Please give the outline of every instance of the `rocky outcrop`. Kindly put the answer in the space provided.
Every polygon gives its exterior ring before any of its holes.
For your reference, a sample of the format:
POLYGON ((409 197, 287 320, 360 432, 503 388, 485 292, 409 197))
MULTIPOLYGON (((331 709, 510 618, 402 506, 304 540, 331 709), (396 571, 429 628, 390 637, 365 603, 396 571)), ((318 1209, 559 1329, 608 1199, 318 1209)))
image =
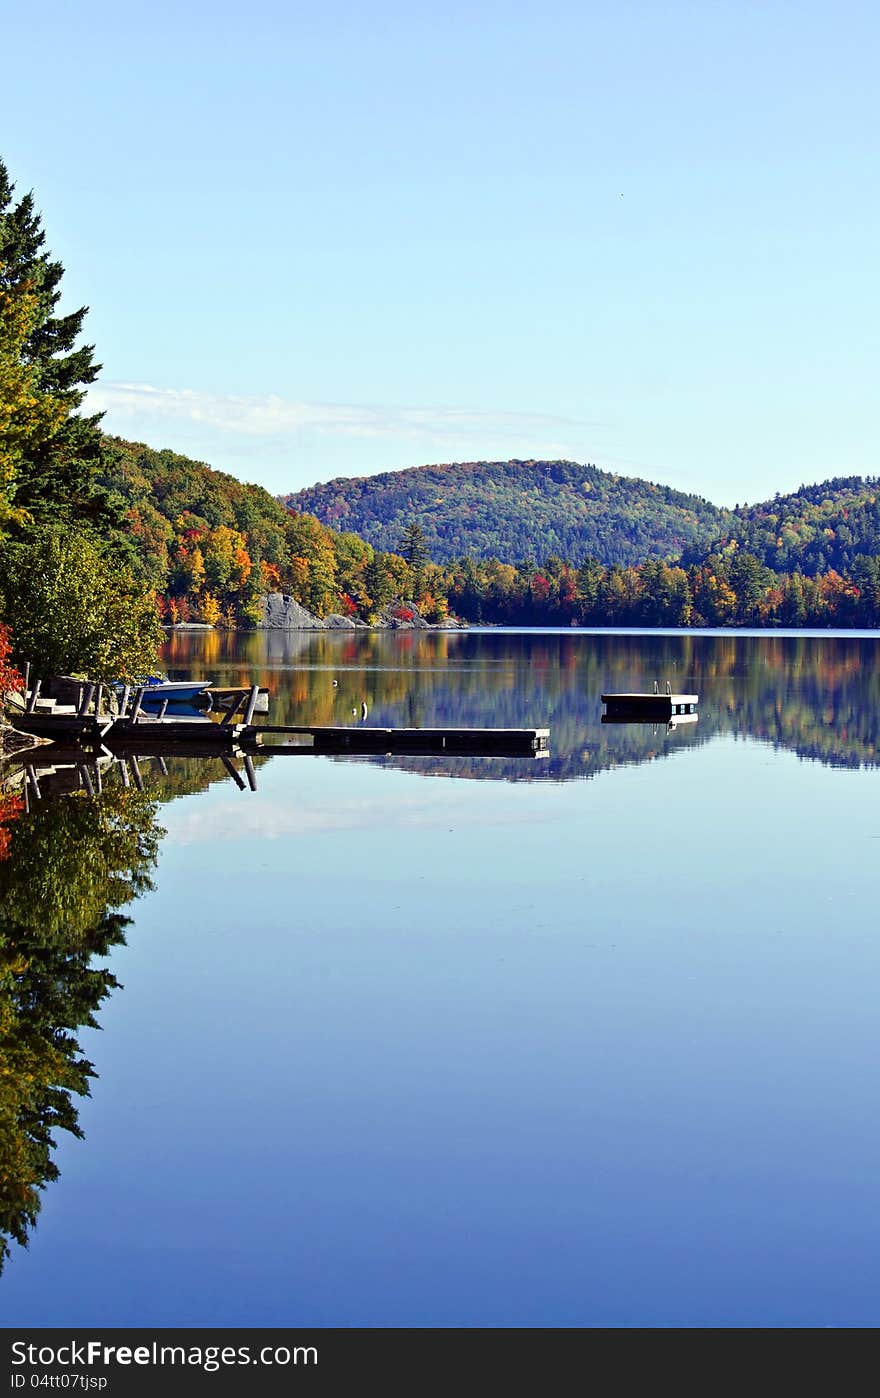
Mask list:
POLYGON ((292 631, 384 629, 394 630, 431 629, 459 629, 461 624, 452 618, 438 624, 427 623, 411 605, 397 601, 388 605, 379 614, 373 626, 359 619, 333 613, 322 619, 315 616, 288 594, 269 593, 260 599, 260 614, 259 629, 292 631))
POLYGON ((379 613, 376 624, 379 629, 431 629, 429 623, 412 607, 398 602, 390 604, 379 613))
POLYGON ((325 622, 312 614, 303 607, 291 596, 278 592, 268 594, 260 599, 260 619, 258 629, 311 630, 325 629, 325 622))
POLYGON ((323 619, 325 628, 330 629, 341 629, 345 630, 360 629, 370 629, 367 623, 359 619, 339 614, 330 614, 323 619))
POLYGON ((49 739, 35 736, 21 732, 0 720, 0 758, 11 756, 48 743, 49 739))

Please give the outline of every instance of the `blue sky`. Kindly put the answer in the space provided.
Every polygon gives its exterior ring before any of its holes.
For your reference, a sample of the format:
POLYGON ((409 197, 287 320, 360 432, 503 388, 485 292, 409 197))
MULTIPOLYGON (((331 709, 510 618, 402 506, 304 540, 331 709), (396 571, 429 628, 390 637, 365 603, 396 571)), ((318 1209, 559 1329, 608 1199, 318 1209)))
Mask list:
POLYGON ((64 261, 67 305, 89 303, 88 330, 104 368, 95 399, 112 431, 188 453, 280 492, 331 477, 451 460, 560 455, 667 482, 733 504, 837 473, 877 473, 878 220, 876 59, 880 17, 870 4, 738 3, 462 4, 251 4, 49 3, 5 8, 1 154, 20 189, 34 188, 52 249, 64 261))

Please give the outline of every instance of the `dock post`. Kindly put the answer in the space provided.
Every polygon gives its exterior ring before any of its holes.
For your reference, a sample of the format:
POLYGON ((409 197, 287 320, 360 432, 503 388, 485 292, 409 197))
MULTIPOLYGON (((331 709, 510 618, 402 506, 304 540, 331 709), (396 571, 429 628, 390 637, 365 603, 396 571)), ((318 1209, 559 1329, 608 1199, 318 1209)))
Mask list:
POLYGON ((243 701, 247 695, 247 691, 239 691, 232 699, 229 708, 221 720, 221 727, 229 726, 243 701))
POLYGON ((135 786, 139 792, 144 792, 144 784, 137 757, 133 755, 130 760, 132 774, 135 786))
POLYGON ((137 722, 138 716, 140 711, 142 700, 144 696, 144 690, 141 686, 135 693, 135 700, 131 717, 131 721, 133 725, 137 722))
POLYGON ((250 688, 250 693, 244 715, 243 722, 245 726, 249 726, 251 723, 259 695, 259 685, 255 685, 250 688))
POLYGON ((41 686, 41 679, 36 679, 28 697, 26 711, 29 715, 34 712, 37 700, 39 697, 41 686))
POLYGON ((94 691, 94 685, 90 683, 86 683, 82 690, 79 708, 79 717, 85 717, 94 691))
POLYGON ((130 695, 130 687, 128 683, 126 683, 123 688, 122 696, 120 702, 119 714, 124 717, 127 709, 130 695))
POLYGON ((166 698, 161 701, 158 717, 159 720, 164 719, 168 706, 169 700, 166 698))
POLYGON ((240 790, 244 790, 246 786, 245 782, 229 757, 225 754, 221 754, 221 761, 229 774, 234 780, 240 790))
POLYGON ((251 791, 255 792, 257 788, 256 774, 252 758, 246 753, 243 758, 244 766, 249 786, 251 791))

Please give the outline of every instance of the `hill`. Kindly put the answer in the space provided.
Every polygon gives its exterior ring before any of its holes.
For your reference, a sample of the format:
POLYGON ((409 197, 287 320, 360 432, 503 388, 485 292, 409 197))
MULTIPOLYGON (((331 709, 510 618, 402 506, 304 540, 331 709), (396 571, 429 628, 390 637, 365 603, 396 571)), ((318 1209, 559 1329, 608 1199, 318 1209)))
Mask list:
POLYGON ((320 617, 332 612, 367 616, 399 593, 409 571, 402 558, 383 556, 354 535, 329 529, 309 514, 290 512, 261 486, 243 483, 234 477, 172 451, 105 436, 105 464, 100 484, 125 526, 115 542, 126 549, 135 575, 158 592, 163 613, 169 620, 225 620, 230 624, 253 622, 259 614, 260 595, 283 590, 320 617))
MULTIPOLYGON (((850 577, 861 559, 880 557, 880 479, 851 476, 831 479, 755 505, 737 507, 727 528, 712 545, 714 551, 723 551, 734 539, 739 549, 755 555, 762 563, 780 573, 799 571, 814 578, 831 569, 850 577)), ((698 562, 698 554, 685 549, 685 562, 698 562)))
POLYGON ((310 513, 332 528, 352 530, 380 550, 399 551, 407 525, 419 521, 431 559, 442 564, 467 555, 479 559, 498 558, 505 562, 541 561, 552 555, 577 561, 589 556, 606 565, 632 565, 648 559, 674 559, 686 551, 702 552, 730 529, 732 516, 704 499, 657 484, 566 461, 515 460, 504 462, 472 462, 412 468, 365 478, 341 478, 288 495, 285 504, 310 513))
MULTIPOLYGON (((108 468, 100 483, 126 524, 124 539, 137 575, 158 591, 165 617, 250 624, 257 618, 262 593, 283 590, 320 617, 334 612, 371 621, 397 598, 429 620, 441 620, 448 610, 471 621, 536 625, 770 625, 876 626, 880 617, 880 486, 853 476, 824 482, 757 505, 723 511, 693 497, 566 463, 503 463, 499 466, 421 468, 389 477, 403 520, 403 498, 429 540, 431 522, 460 513, 458 545, 466 556, 440 564, 382 551, 352 532, 341 532, 301 509, 322 490, 334 493, 336 524, 350 524, 354 510, 340 508, 367 481, 339 482, 288 498, 300 508, 286 507, 264 490, 173 452, 106 438, 108 468), (512 536, 532 552, 518 566, 474 556, 473 519, 491 524, 492 501, 499 499, 510 524, 530 532, 512 536), (583 542, 571 544, 551 506, 561 510, 575 499, 586 523, 583 542), (702 537, 677 550, 666 528, 705 530, 702 537), (436 511, 419 509, 430 477, 436 511), (626 544, 631 563, 601 562, 626 544), (700 512, 669 502, 693 499, 700 512), (451 485, 469 475, 471 490, 451 485), (438 515, 443 500, 460 504, 438 515), (528 480, 530 491, 512 489, 528 480)), ((400 524, 399 547, 408 527, 400 524)))

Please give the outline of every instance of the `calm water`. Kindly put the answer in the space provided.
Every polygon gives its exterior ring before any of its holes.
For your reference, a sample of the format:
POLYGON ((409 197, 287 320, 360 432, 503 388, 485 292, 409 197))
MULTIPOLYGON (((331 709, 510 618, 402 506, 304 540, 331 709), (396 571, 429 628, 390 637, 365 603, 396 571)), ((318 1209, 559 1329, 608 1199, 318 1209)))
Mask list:
MULTIPOLYGON (((0 865, 0 1019, 12 1069, 0 1086, 0 1226, 31 1234, 27 1251, 14 1242, 0 1282, 2 1324, 61 1325, 740 1325, 876 1325, 880 1319, 880 938, 876 918, 880 815, 880 676, 876 637, 495 634, 173 636, 164 658, 170 673, 269 685, 275 722, 352 722, 366 700, 371 724, 550 726, 550 759, 354 759, 279 756, 257 762, 257 792, 240 791, 217 760, 140 761, 141 792, 130 768, 106 767, 90 798, 71 767, 44 774, 19 815, 6 795, 8 847, 0 865), (655 678, 701 694, 699 723, 686 728, 601 725, 601 690, 649 687, 655 678), (61 1130, 48 1151, 39 1134, 65 1106, 63 1033, 74 1033, 98 1075, 79 1107, 80 1141, 61 1130), (43 1181, 41 1213, 28 1224, 26 1184, 43 1181), (123 983, 101 1001, 105 966, 123 983)), ((2 790, 23 790, 14 770, 2 790)))

